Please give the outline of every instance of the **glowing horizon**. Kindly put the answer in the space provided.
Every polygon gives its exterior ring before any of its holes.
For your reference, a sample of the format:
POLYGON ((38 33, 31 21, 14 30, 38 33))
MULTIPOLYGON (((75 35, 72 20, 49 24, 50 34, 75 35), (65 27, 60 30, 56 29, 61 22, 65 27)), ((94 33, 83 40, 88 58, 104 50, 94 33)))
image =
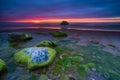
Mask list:
POLYGON ((120 22, 120 17, 115 17, 113 18, 88 18, 74 19, 75 18, 71 19, 29 19, 23 20, 9 21, 12 22, 24 22, 28 23, 26 22, 30 23, 28 22, 33 23, 45 23, 46 22, 51 23, 55 23, 63 21, 67 21, 72 23, 73 21, 73 23, 76 22, 80 23, 81 21, 81 23, 94 22, 120 22))

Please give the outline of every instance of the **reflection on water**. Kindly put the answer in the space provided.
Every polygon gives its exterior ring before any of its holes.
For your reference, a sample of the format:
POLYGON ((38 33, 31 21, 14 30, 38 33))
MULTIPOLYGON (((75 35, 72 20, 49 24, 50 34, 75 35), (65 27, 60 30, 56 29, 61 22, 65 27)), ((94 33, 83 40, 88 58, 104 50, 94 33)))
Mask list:
POLYGON ((49 27, 45 26, 47 27, 34 26, 31 26, 27 27, 5 27, 0 30, 15 30, 18 29, 16 30, 23 29, 62 29, 59 27, 49 27))
POLYGON ((38 26, 28 26, 26 27, 4 27, 1 29, 0 30, 0 31, 5 30, 17 30, 24 29, 22 30, 27 29, 36 29, 34 30, 39 29, 51 29, 55 30, 53 29, 58 30, 62 29, 67 30, 77 30, 90 31, 105 31, 116 32, 120 32, 119 28, 118 30, 110 29, 102 29, 98 28, 100 29, 94 28, 83 28, 85 27, 80 28, 76 27, 72 27, 70 26, 65 28, 58 26, 52 26, 54 27, 48 26, 40 26, 42 27, 38 26))

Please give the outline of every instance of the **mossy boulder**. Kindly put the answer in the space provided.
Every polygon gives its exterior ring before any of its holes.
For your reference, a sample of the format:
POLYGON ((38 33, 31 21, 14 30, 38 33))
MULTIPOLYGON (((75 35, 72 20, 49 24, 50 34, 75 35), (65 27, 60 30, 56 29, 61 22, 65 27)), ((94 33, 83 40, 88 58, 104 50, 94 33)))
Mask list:
POLYGON ((8 41, 11 42, 20 42, 27 41, 32 39, 32 36, 30 34, 22 33, 12 33, 8 35, 8 41))
POLYGON ((55 41, 46 40, 44 41, 43 41, 37 44, 36 46, 39 47, 56 47, 57 46, 57 42, 55 41))
POLYGON ((6 70, 6 66, 5 62, 1 59, 0 60, 0 74, 6 70))
POLYGON ((15 61, 22 64, 27 65, 28 69, 31 70, 41 67, 49 65, 53 60, 56 54, 56 51, 54 49, 46 47, 32 47, 30 48, 26 48, 20 51, 14 55, 14 57, 15 61))
POLYGON ((52 36, 57 37, 66 37, 68 35, 64 32, 60 31, 55 31, 57 32, 53 32, 52 35, 52 36))

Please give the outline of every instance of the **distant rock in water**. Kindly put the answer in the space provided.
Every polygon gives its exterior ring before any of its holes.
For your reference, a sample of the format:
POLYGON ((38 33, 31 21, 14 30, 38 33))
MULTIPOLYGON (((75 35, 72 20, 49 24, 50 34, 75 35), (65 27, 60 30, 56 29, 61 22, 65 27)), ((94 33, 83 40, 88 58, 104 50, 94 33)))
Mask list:
POLYGON ((70 26, 67 26, 70 24, 66 21, 62 21, 61 24, 61 29, 66 29, 70 26))
POLYGON ((62 25, 68 25, 70 24, 66 21, 62 21, 61 24, 62 25))
POLYGON ((56 52, 54 49, 46 47, 33 47, 29 48, 26 48, 20 51, 14 55, 14 58, 16 62, 27 65, 28 69, 31 70, 41 67, 49 65, 53 60, 55 56, 56 52))

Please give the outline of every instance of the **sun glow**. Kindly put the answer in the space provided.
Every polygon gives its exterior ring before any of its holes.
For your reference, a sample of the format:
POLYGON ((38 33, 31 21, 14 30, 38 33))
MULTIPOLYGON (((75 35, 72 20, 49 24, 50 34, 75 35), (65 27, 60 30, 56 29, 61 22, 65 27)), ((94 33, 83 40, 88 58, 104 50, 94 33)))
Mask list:
POLYGON ((40 23, 40 21, 39 20, 35 20, 32 22, 36 23, 40 23))
POLYGON ((11 21, 14 22, 27 22, 38 23, 42 22, 40 23, 49 22, 51 23, 60 22, 64 20, 70 22, 85 22, 83 23, 90 22, 120 22, 120 17, 114 17, 112 18, 88 18, 74 19, 76 18, 70 19, 39 19, 35 20, 37 19, 31 19, 23 20, 11 21))

